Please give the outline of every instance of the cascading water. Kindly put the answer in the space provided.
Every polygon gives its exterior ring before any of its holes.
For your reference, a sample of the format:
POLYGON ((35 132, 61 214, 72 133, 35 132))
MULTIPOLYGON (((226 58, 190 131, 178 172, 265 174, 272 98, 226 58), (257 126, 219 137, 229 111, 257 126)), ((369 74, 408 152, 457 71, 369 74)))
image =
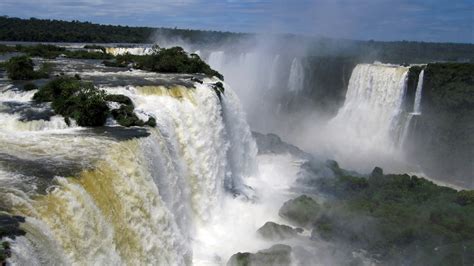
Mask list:
POLYGON ((421 114, 421 100, 423 87, 424 73, 424 69, 420 72, 418 81, 415 95, 414 108, 413 113, 417 114, 421 114))
POLYGON ((149 47, 106 47, 106 53, 116 56, 117 55, 129 54, 136 55, 145 55, 150 54, 153 52, 153 48, 149 47))
POLYGON ((414 102, 413 107, 413 111, 408 114, 407 120, 405 124, 400 142, 399 141, 400 145, 403 145, 407 137, 410 127, 411 122, 413 118, 413 116, 421 115, 421 102, 423 86, 424 73, 424 69, 422 69, 419 75, 419 76, 416 89, 414 102))
POLYGON ((288 90, 291 92, 298 93, 303 90, 304 86, 304 69, 300 59, 298 58, 294 58, 291 65, 289 78, 288 83, 288 90))
POLYGON ((359 64, 354 69, 349 82, 345 103, 336 116, 328 124, 324 134, 329 137, 326 149, 333 154, 336 160, 351 168, 367 171, 375 163, 384 164, 377 159, 395 158, 397 153, 397 143, 403 131, 406 118, 402 108, 407 88, 407 81, 408 67, 377 64, 359 64), (365 162, 372 162, 367 168, 361 169, 365 162))
MULTIPOLYGON (((102 86, 107 92, 126 95, 132 99, 138 116, 150 115, 156 118, 157 127, 149 130, 149 136, 136 139, 120 140, 75 126, 67 126, 61 118, 52 117, 48 120, 20 121, 21 117, 15 114, 1 113, 0 119, 11 122, 1 124, 0 133, 0 210, 8 210, 9 214, 27 217, 21 227, 27 234, 14 239, 3 239, 11 242, 12 255, 8 262, 20 265, 62 265, 105 264, 109 265, 132 264, 177 265, 190 264, 193 259, 192 242, 195 229, 207 224, 219 208, 227 188, 234 194, 249 194, 244 183, 245 177, 253 173, 255 166, 256 147, 236 97, 228 86, 220 99, 211 87, 216 80, 205 79, 203 84, 196 83, 193 88, 178 86, 167 87, 157 86, 130 86, 124 87, 102 86), (23 127, 29 123, 41 123, 48 126, 23 127), (32 169, 13 167, 18 164, 32 165, 32 169)), ((17 99, 21 102, 27 102, 32 97, 6 89, 13 97, 9 97, 9 101, 17 99)))

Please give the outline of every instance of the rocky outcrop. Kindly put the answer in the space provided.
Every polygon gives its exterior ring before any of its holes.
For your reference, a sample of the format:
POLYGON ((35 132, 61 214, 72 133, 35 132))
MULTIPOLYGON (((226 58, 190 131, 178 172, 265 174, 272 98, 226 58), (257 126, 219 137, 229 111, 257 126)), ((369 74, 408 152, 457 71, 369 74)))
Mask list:
POLYGON ((258 233, 264 238, 270 240, 282 240, 297 237, 299 233, 300 233, 304 232, 302 228, 293 228, 289 226, 285 225, 278 224, 273 222, 266 222, 262 227, 257 230, 258 233))
POLYGON ((425 173, 431 177, 467 188, 474 188, 474 164, 470 163, 468 159, 473 158, 474 140, 474 64, 448 63, 427 64, 425 69, 421 103, 421 114, 413 117, 405 144, 405 149, 410 160, 420 165, 425 173))
POLYGON ((284 218, 293 223, 299 226, 305 227, 311 225, 316 219, 320 209, 320 205, 314 200, 310 196, 303 195, 288 201, 283 204, 279 211, 279 215, 284 218))
POLYGON ((282 266, 291 265, 291 255, 292 249, 290 246, 279 244, 277 244, 268 249, 262 250, 255 253, 247 253, 249 252, 235 254, 231 257, 227 263, 227 266, 258 266, 262 265, 269 266, 282 266))
MULTIPOLYGON (((26 232, 20 228, 20 223, 26 222, 25 221, 24 217, 18 216, 12 216, 4 213, 0 213, 0 240, 4 239, 6 237, 13 239, 17 236, 25 235, 26 232)), ((0 265, 4 265, 6 259, 11 256, 10 243, 6 241, 0 241, 0 261, 0 265)))
POLYGON ((257 132, 253 131, 252 134, 257 144, 259 154, 290 154, 296 157, 304 159, 309 159, 313 157, 295 146, 285 142, 281 140, 281 139, 278 135, 270 133, 268 134, 264 134, 257 132))

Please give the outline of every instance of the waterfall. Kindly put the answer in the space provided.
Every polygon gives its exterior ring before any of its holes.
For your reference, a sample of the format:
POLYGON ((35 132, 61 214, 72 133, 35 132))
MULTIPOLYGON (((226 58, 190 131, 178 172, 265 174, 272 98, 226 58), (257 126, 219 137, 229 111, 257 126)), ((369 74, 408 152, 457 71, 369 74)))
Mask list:
MULTIPOLYGON (((126 95, 132 99, 138 116, 152 116, 156 118, 157 127, 149 130, 149 137, 120 140, 92 133, 85 128, 56 124, 56 118, 42 121, 51 125, 21 131, 14 122, 0 128, 0 209, 5 209, 11 214, 26 217, 26 221, 20 226, 27 234, 14 239, 2 239, 11 243, 12 255, 9 261, 13 264, 47 264, 74 265, 91 264, 120 265, 127 264, 182 265, 191 264, 193 254, 191 244, 195 227, 208 223, 218 210, 223 196, 229 192, 236 194, 248 194, 245 178, 255 170, 256 147, 238 100, 231 88, 225 85, 225 93, 219 99, 210 85, 218 80, 205 79, 203 84, 196 83, 193 88, 178 86, 151 86, 101 87, 108 92, 126 95), (19 164, 23 167, 13 167, 19 164)), ((0 113, 0 120, 21 122, 19 116, 0 113)), ((16 98, 23 101, 26 96, 22 95, 16 98)))
POLYGON ((293 92, 297 93, 303 90, 304 86, 304 71, 303 66, 300 59, 298 58, 294 58, 291 65, 290 69, 290 73, 288 81, 288 91, 293 92))
POLYGON ((408 68, 399 66, 376 64, 358 64, 353 71, 349 83, 344 104, 333 119, 328 122, 324 134, 329 138, 326 145, 329 153, 333 153, 334 158, 342 163, 360 171, 365 171, 376 163, 383 165, 386 160, 395 160, 399 139, 406 120, 406 116, 402 109, 407 87, 408 68), (366 166, 366 162, 371 162, 371 166, 366 166))
POLYGON ((136 55, 147 55, 152 53, 153 51, 154 50, 150 47, 106 47, 106 53, 116 56, 117 55, 129 54, 136 55))
POLYGON ((417 114, 421 114, 421 101, 423 85, 424 75, 424 68, 420 73, 416 89, 413 114, 414 113, 417 114))
POLYGON ((408 113, 407 120, 404 125, 404 127, 399 144, 402 145, 404 144, 407 138, 410 128, 411 123, 414 116, 421 115, 421 101, 423 85, 424 73, 424 69, 422 69, 419 75, 419 76, 416 89, 414 102, 413 107, 413 112, 408 113))
POLYGON ((207 61, 210 66, 214 69, 217 69, 218 71, 222 70, 222 69, 224 65, 224 52, 222 51, 214 51, 216 52, 211 52, 207 61))
POLYGON ((267 89, 270 90, 275 90, 278 86, 279 85, 278 78, 278 70, 281 63, 280 56, 281 55, 277 55, 273 58, 272 62, 269 75, 268 82, 267 81, 268 86, 267 89))

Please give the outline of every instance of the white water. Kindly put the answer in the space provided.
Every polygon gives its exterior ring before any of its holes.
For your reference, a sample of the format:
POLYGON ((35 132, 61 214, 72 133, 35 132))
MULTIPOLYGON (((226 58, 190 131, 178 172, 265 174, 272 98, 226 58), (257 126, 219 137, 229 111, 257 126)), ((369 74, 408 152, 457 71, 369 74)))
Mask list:
MULTIPOLYGON (((221 101, 209 85, 217 80, 206 79, 204 84, 195 84, 195 89, 180 87, 105 87, 105 91, 128 95, 134 102, 138 116, 154 116, 157 122, 157 129, 151 129, 149 137, 119 142, 100 136, 83 134, 84 128, 68 127, 60 117, 54 117, 49 121, 20 122, 17 115, 1 114, 0 120, 4 121, 0 129, 0 153, 24 160, 44 160, 44 165, 63 163, 79 164, 88 169, 75 173, 73 177, 51 176, 51 187, 43 194, 38 194, 34 189, 26 193, 10 184, 19 177, 6 169, 0 173, 0 199, 14 214, 26 217, 26 222, 21 226, 28 234, 12 242, 12 256, 9 260, 13 265, 34 264, 82 265, 86 264, 105 265, 137 264, 182 265, 205 260, 211 251, 193 253, 197 242, 205 242, 218 235, 204 235, 200 233, 205 228, 213 228, 220 214, 236 204, 253 205, 245 198, 255 198, 255 192, 246 186, 252 179, 247 178, 256 174, 256 147, 238 100, 227 85, 221 101), (233 198, 227 189, 242 197, 233 198), (22 123, 39 125, 23 127, 22 123)), ((29 101, 24 94, 12 98, 25 102, 29 101)), ((220 260, 225 262, 231 254, 222 252, 220 260)), ((248 222, 241 219, 243 226, 248 222)), ((33 175, 33 180, 40 180, 33 175)))
POLYGON ((346 100, 336 116, 323 128, 314 133, 311 138, 318 140, 318 152, 330 156, 349 169, 365 172, 369 171, 376 165, 384 167, 388 170, 394 169, 399 164, 403 164, 398 146, 398 142, 403 132, 406 120, 405 113, 401 110, 406 91, 408 68, 399 66, 376 64, 359 64, 354 69, 350 79, 346 96, 346 100))
POLYGON ((128 54, 137 55, 147 55, 152 53, 153 51, 154 50, 150 47, 106 47, 106 52, 115 56, 118 55, 128 54))
POLYGON ((290 74, 288 82, 288 90, 292 92, 297 93, 303 90, 304 86, 304 71, 303 66, 299 58, 295 58, 292 62, 290 70, 290 74))
POLYGON ((414 108, 413 112, 416 114, 421 114, 421 100, 423 87, 424 73, 424 69, 420 72, 416 90, 414 104, 414 108))

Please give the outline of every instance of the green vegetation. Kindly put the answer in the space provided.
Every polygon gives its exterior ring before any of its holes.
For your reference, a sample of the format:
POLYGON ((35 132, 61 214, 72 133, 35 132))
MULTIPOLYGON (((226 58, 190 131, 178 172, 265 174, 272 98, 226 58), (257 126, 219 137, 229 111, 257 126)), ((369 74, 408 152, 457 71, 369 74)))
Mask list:
POLYGON ((155 47, 154 52, 149 55, 134 55, 128 54, 116 56, 116 62, 107 62, 106 65, 113 66, 125 66, 132 64, 135 68, 152 72, 167 73, 202 73, 211 76, 215 76, 223 80, 223 76, 218 72, 214 70, 207 64, 196 54, 192 54, 188 55, 181 47, 163 48, 155 47))
POLYGON ((16 45, 15 48, 15 52, 25 53, 27 55, 31 57, 40 57, 50 59, 56 58, 58 56, 66 52, 66 48, 53 45, 45 44, 38 44, 36 45, 16 45))
POLYGON ((75 50, 67 50, 66 48, 48 44, 37 44, 35 45, 26 45, 6 46, 3 49, 0 45, 0 53, 4 52, 14 52, 23 53, 30 57, 39 57, 49 59, 53 59, 59 56, 64 56, 68 58, 77 59, 95 59, 102 60, 111 59, 115 56, 105 53, 105 48, 100 51, 75 50))
POLYGON ((67 58, 78 59, 96 59, 100 60, 111 59, 115 56, 106 53, 104 52, 90 52, 83 50, 76 50, 74 51, 67 51, 64 53, 67 58))
POLYGON ((134 107, 132 102, 128 97, 121 95, 108 95, 102 90, 95 88, 92 83, 84 82, 77 78, 62 76, 51 81, 44 86, 33 96, 33 100, 41 102, 50 102, 54 112, 63 116, 69 125, 71 118, 75 120, 79 126, 94 127, 104 125, 110 112, 120 125, 127 127, 134 126, 156 126, 156 121, 151 116, 147 122, 140 121, 133 111, 134 107), (106 101, 113 101, 122 104, 118 109, 110 110, 106 101))
POLYGON ((375 258, 383 263, 419 265, 464 265, 471 265, 474 261, 474 197, 473 191, 457 191, 453 189, 439 186, 427 180, 416 176, 402 175, 384 175, 382 169, 376 168, 368 178, 347 175, 345 171, 341 171, 334 177, 317 179, 316 186, 318 190, 331 197, 321 206, 315 205, 309 209, 300 209, 298 215, 314 214, 305 220, 314 221, 312 237, 348 244, 355 249, 365 249, 375 258))
POLYGON ((466 163, 466 158, 472 158, 472 152, 474 148, 474 140, 472 136, 472 126, 474 122, 474 64, 462 63, 436 63, 427 65, 425 69, 421 108, 422 114, 413 121, 413 127, 406 146, 409 155, 421 165, 425 167, 424 171, 429 175, 435 177, 440 176, 451 177, 464 187, 474 188, 474 178, 471 164, 466 163))
POLYGON ((10 247, 10 243, 8 242, 1 242, 0 249, 0 263, 4 264, 7 258, 9 258, 11 256, 10 247))
POLYGON ((24 56, 19 56, 17 57, 13 57, 8 61, 6 65, 6 69, 8 73, 8 77, 13 80, 29 80, 42 78, 46 78, 49 76, 47 72, 47 68, 43 67, 38 71, 34 71, 34 64, 30 57, 24 56))
POLYGON ((432 101, 433 107, 443 110, 456 111, 465 111, 472 108, 474 105, 474 64, 462 63, 436 63, 434 64, 428 64, 425 71, 426 81, 424 84, 425 88, 429 88, 430 101, 432 101))
POLYGON ((231 38, 235 38, 245 36, 244 34, 225 32, 207 31, 181 29, 159 28, 118 26, 94 24, 89 22, 50 20, 32 18, 28 19, 12 18, 4 16, 0 18, 0 40, 9 41, 51 42, 74 42, 97 43, 149 43, 154 34, 158 34, 162 36, 179 38, 187 42, 213 44, 231 38))
POLYGON ((101 126, 105 124, 109 109, 105 100, 105 92, 97 89, 90 83, 83 82, 74 78, 66 77, 60 77, 53 80, 44 86, 34 95, 33 99, 37 101, 46 102, 52 102, 51 106, 56 113, 64 116, 67 123, 69 123, 69 119, 72 118, 76 121, 79 126, 101 126))
POLYGON ((15 52, 15 48, 14 47, 2 44, 0 44, 0 54, 15 52))
POLYGON ((273 222, 266 222, 262 227, 257 230, 257 233, 260 234, 263 238, 271 240, 281 240, 296 237, 299 233, 303 232, 303 229, 299 228, 295 229, 289 226, 285 225, 278 224, 273 222))
POLYGON ((313 220, 318 214, 320 207, 318 203, 314 201, 310 196, 303 195, 288 201, 284 203, 279 212, 280 216, 285 218, 299 226, 303 226, 304 227, 311 224, 313 220))

